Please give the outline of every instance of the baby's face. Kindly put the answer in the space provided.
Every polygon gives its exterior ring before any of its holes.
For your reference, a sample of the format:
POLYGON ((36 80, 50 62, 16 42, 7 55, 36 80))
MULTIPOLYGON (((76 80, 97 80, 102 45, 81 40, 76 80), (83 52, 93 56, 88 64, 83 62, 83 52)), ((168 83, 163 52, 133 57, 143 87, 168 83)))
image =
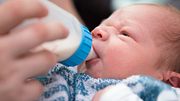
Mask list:
POLYGON ((161 26, 159 26, 159 23, 155 23, 160 19, 161 11, 156 9, 151 9, 150 7, 142 6, 133 6, 125 9, 117 11, 110 16, 109 18, 105 20, 96 28, 92 31, 93 37, 93 47, 98 56, 98 57, 86 62, 87 73, 94 77, 109 78, 121 78, 119 79, 125 78, 132 75, 139 74, 151 75, 157 78, 158 78, 159 72, 157 67, 156 66, 160 57, 160 49, 157 45, 155 36, 156 37, 158 33, 158 29, 160 31, 161 26))

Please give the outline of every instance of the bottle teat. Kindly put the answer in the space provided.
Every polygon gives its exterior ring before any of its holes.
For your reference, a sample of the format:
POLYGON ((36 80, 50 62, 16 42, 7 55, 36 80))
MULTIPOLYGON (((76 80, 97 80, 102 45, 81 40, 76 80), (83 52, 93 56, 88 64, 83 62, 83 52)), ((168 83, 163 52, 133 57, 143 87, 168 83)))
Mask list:
POLYGON ((91 49, 88 56, 87 56, 86 60, 89 60, 97 57, 97 56, 94 50, 93 49, 92 47, 91 49))

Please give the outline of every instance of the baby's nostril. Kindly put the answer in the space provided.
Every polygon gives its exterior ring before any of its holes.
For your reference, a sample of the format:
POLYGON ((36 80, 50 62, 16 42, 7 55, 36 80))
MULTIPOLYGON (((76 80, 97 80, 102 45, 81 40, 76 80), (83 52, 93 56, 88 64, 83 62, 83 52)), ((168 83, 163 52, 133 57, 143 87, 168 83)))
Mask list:
POLYGON ((102 34, 98 33, 97 36, 98 38, 102 38, 102 34))

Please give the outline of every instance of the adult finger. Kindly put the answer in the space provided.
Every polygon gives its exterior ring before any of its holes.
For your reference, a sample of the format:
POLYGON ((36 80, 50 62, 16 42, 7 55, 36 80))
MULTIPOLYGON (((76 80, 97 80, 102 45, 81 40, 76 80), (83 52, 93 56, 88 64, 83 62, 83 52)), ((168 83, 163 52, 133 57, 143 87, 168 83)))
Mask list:
POLYGON ((40 3, 40 0, 8 0, 8 1, 1 5, 0 8, 0 18, 1 16, 0 23, 1 21, 0 26, 0 34, 3 34, 9 32, 9 30, 10 30, 18 24, 22 22, 24 20, 28 18, 39 17, 45 16, 47 13, 48 12, 45 6, 40 3))
POLYGON ((34 101, 39 97, 42 92, 43 88, 41 84, 40 83, 40 82, 33 80, 27 79, 29 80, 23 80, 19 81, 19 78, 9 77, 11 78, 6 78, 9 80, 5 80, 0 83, 1 85, 0 92, 1 90, 0 95, 0 100, 3 101, 34 101))
POLYGON ((18 78, 22 80, 26 80, 25 79, 34 77, 39 76, 45 74, 47 74, 50 69, 51 68, 55 65, 57 61, 57 57, 53 54, 47 51, 43 51, 39 52, 32 54, 20 59, 21 60, 15 61, 17 62, 13 64, 16 69, 17 72, 18 70, 18 76, 19 76, 18 78))
POLYGON ((66 28, 62 26, 62 24, 51 22, 53 23, 39 23, 31 26, 20 31, 14 33, 8 36, 1 38, 0 43, 4 44, 2 45, 4 46, 0 46, 0 49, 9 49, 4 51, 9 54, 7 55, 12 56, 18 56, 27 52, 31 49, 34 48, 44 42, 53 40, 58 39, 65 38, 67 36, 68 32, 66 28))

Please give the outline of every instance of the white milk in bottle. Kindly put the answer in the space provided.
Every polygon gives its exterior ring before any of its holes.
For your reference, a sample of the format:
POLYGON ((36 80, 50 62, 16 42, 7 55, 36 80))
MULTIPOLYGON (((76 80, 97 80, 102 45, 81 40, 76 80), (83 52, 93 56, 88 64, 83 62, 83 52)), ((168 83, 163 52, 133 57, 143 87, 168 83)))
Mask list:
POLYGON ((66 29, 67 27, 69 31, 69 35, 65 39, 61 39, 45 43, 38 47, 39 48, 44 48, 50 51, 56 55, 58 56, 59 62, 67 66, 75 66, 80 64, 87 59, 92 59, 90 58, 96 57, 96 55, 93 50, 92 45, 92 38, 91 34, 87 28, 81 24, 80 23, 75 17, 61 8, 57 6, 51 2, 47 0, 41 0, 42 3, 46 6, 48 10, 48 14, 47 16, 40 19, 31 19, 24 22, 19 26, 16 28, 19 28, 35 23, 39 21, 44 22, 60 22, 65 25, 66 29), (89 53, 89 57, 88 55, 89 53))

